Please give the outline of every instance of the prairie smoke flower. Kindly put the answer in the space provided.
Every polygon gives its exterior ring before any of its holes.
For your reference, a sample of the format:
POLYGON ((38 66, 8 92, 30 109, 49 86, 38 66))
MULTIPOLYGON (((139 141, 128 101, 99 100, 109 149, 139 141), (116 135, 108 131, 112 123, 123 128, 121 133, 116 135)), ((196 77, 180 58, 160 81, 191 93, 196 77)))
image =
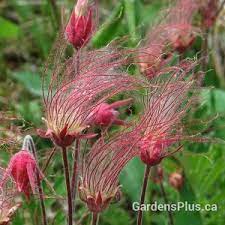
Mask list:
POLYGON ((90 118, 90 124, 93 124, 101 126, 107 126, 107 127, 113 124, 120 125, 125 125, 125 123, 124 121, 117 118, 119 114, 119 113, 116 109, 123 106, 130 104, 132 101, 132 99, 127 99, 125 100, 117 101, 113 103, 110 104, 106 103, 102 103, 91 113, 90 118))
POLYGON ((193 80, 187 77, 189 72, 197 65, 193 62, 181 62, 180 66, 184 68, 173 67, 161 70, 161 74, 156 83, 152 82, 151 84, 156 87, 151 90, 150 89, 145 106, 145 113, 140 119, 140 123, 138 123, 131 133, 129 139, 136 142, 137 150, 137 154, 145 164, 152 166, 159 164, 163 158, 173 153, 167 151, 167 148, 181 140, 186 138, 182 129, 182 120, 193 101, 193 97, 188 97, 188 93, 193 87, 193 80), (166 79, 162 78, 162 74, 166 75, 166 79))
POLYGON ((66 39, 75 47, 73 48, 79 49, 85 45, 86 45, 90 38, 93 31, 93 25, 92 10, 89 6, 88 4, 88 0, 78 0, 76 5, 73 11, 72 12, 71 17, 66 27, 65 33, 66 37, 66 39))
POLYGON ((139 63, 141 72, 145 74, 149 79, 152 79, 162 67, 164 67, 171 59, 172 54, 168 41, 167 30, 167 26, 164 24, 158 24, 154 26, 153 26, 147 36, 147 40, 145 44, 144 42, 144 47, 139 50, 139 63))
POLYGON ((159 70, 167 64, 171 59, 172 53, 167 49, 167 45, 162 43, 156 43, 152 42, 154 43, 149 43, 147 48, 143 50, 140 50, 139 57, 140 63, 139 63, 142 74, 143 73, 150 79, 154 78, 159 70))
MULTIPOLYGON (((121 59, 121 55, 115 52, 110 52, 103 50, 98 50, 81 55, 79 65, 80 69, 78 74, 75 70, 76 66, 76 60, 70 58, 63 67, 67 67, 64 71, 58 74, 53 73, 48 89, 47 95, 44 90, 44 98, 46 113, 46 117, 44 120, 47 126, 47 131, 38 130, 39 135, 46 138, 51 138, 58 146, 65 147, 70 146, 76 138, 88 138, 93 137, 93 134, 82 134, 86 129, 90 127, 89 121, 90 117, 107 99, 120 92, 134 89, 138 84, 137 80, 123 72, 119 69, 124 62, 125 59, 121 59)), ((59 72, 60 68, 55 70, 59 72)))
POLYGON ((198 0, 200 12, 202 16, 202 23, 204 27, 208 28, 212 27, 216 20, 218 14, 219 6, 219 1, 217 0, 198 0))
POLYGON ((136 154, 133 150, 132 145, 130 145, 129 140, 126 140, 126 135, 123 137, 119 137, 114 139, 107 143, 105 143, 101 140, 96 143, 92 148, 89 154, 84 157, 83 164, 81 170, 81 179, 79 185, 79 192, 81 200, 85 202, 91 212, 96 213, 101 212, 107 208, 111 201, 117 198, 120 193, 120 187, 118 182, 118 178, 121 171, 128 162, 136 154))
MULTIPOLYGON (((1 185, 0 190, 0 225, 8 225, 11 221, 12 217, 15 213, 18 208, 19 208, 20 204, 15 202, 16 192, 12 182, 3 185, 1 185)), ((2 169, 0 169, 0 171, 1 181, 2 181, 5 171, 2 169)), ((11 178, 7 179, 10 180, 10 179, 11 178)))
POLYGON ((31 153, 27 150, 23 149, 11 157, 9 164, 2 181, 2 185, 6 182, 8 177, 12 177, 15 182, 17 189, 19 192, 23 192, 27 198, 28 199, 30 198, 31 190, 34 194, 37 185, 36 180, 36 174, 38 171, 38 169, 36 161, 31 153))
POLYGON ((186 49, 192 45, 195 40, 197 31, 197 29, 192 26, 192 22, 194 14, 198 8, 196 2, 193 0, 181 0, 177 2, 177 4, 173 7, 172 7, 169 13, 167 20, 167 24, 168 28, 167 27, 168 37, 169 41, 172 46, 172 48, 180 53, 183 53, 186 49))

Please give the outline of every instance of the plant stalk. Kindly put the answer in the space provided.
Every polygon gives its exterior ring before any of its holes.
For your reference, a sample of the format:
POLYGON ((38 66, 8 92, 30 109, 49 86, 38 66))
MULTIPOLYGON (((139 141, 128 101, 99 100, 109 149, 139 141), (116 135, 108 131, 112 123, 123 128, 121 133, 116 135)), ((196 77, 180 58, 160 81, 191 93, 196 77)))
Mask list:
POLYGON ((92 218, 92 223, 90 224, 94 225, 98 225, 99 214, 98 213, 94 213, 93 211, 92 218))
MULTIPOLYGON (((37 181, 38 191, 40 202, 42 214, 43 225, 47 225, 48 224, 47 221, 46 210, 44 200, 43 187, 42 189, 41 179, 39 173, 41 171, 37 171, 36 173, 36 177, 37 181)), ((37 164, 38 164, 37 153, 35 145, 33 139, 30 135, 27 135, 24 139, 23 147, 24 149, 28 149, 33 155, 35 159, 37 164)))
MULTIPOLYGON (((162 194, 163 197, 166 204, 168 204, 168 201, 164 187, 163 182, 160 182, 160 186, 162 194)), ((170 225, 174 225, 174 223, 172 213, 169 209, 168 211, 169 223, 170 225)))
MULTIPOLYGON (((143 180, 141 195, 140 200, 140 207, 143 203, 144 204, 146 192, 148 184, 149 177, 151 166, 147 165, 146 166, 146 167, 143 180)), ((143 214, 142 210, 139 210, 138 215, 137 221, 137 225, 142 225, 142 222, 143 214)))
POLYGON ((79 159, 80 145, 80 140, 78 139, 77 138, 76 143, 74 154, 74 160, 73 171, 71 184, 71 188, 73 203, 73 207, 75 210, 75 203, 77 191, 78 175, 78 163, 79 159))
POLYGON ((67 195, 68 209, 68 225, 73 225, 73 213, 72 202, 72 198, 70 182, 69 168, 67 156, 67 152, 65 147, 62 147, 62 152, 64 167, 65 178, 67 191, 67 195))

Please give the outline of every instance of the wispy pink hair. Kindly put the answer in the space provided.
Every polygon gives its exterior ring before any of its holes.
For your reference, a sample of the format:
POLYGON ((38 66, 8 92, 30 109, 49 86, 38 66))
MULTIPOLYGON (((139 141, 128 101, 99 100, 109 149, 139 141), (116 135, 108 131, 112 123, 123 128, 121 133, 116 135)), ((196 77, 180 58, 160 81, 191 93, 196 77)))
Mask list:
POLYGON ((119 177, 120 173, 125 166, 136 154, 129 142, 125 140, 123 134, 112 139, 111 141, 105 142, 101 139, 97 142, 93 146, 88 154, 84 157, 81 170, 81 179, 79 185, 79 191, 81 200, 86 203, 90 211, 95 212, 100 212, 107 208, 111 201, 116 197, 120 190, 119 181, 119 177))
MULTIPOLYGON (((140 157, 144 163, 154 166, 161 162, 162 159, 171 154, 168 150, 171 145, 178 143, 183 140, 194 140, 194 137, 189 136, 183 126, 183 120, 188 110, 190 110, 193 105, 195 99, 195 95, 190 95, 190 92, 195 91, 196 82, 191 75, 193 72, 197 62, 185 60, 181 62, 179 66, 175 67, 169 67, 161 70, 155 79, 151 80, 151 86, 147 92, 144 103, 144 114, 139 119, 133 130, 128 133, 126 139, 135 146, 136 155, 140 157)), ((177 149, 181 147, 180 145, 177 149)))
POLYGON ((98 106, 109 98, 121 92, 131 90, 136 88, 138 84, 136 79, 130 76, 120 68, 128 61, 122 54, 111 49, 103 49, 86 52, 84 55, 80 55, 79 63, 76 56, 70 58, 62 65, 57 65, 53 72, 49 83, 47 83, 47 93, 44 88, 44 99, 46 115, 45 121, 48 128, 46 132, 39 130, 39 135, 53 139, 56 144, 60 146, 69 146, 74 140, 76 138, 82 137, 82 132, 89 127, 88 120, 90 113, 94 112, 98 106))

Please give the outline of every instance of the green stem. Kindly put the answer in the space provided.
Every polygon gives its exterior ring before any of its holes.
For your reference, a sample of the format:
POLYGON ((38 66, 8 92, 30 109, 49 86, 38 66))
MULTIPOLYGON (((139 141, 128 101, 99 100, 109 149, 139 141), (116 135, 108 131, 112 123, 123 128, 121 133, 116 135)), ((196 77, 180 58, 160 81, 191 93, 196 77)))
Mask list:
MULTIPOLYGON (((146 166, 145 172, 143 180, 142 189, 140 200, 140 206, 144 204, 146 192, 148 184, 149 177, 151 166, 147 165, 146 166)), ((142 225, 143 211, 141 210, 139 210, 138 215, 137 221, 137 225, 142 225)))

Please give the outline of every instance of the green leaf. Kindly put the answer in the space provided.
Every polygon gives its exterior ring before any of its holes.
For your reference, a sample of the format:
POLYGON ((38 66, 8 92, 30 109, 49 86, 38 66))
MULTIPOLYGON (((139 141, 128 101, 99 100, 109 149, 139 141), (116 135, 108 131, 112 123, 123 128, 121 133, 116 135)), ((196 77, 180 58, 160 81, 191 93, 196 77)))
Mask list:
POLYGON ((124 16, 124 5, 123 3, 124 2, 120 3, 116 6, 111 15, 108 19, 102 26, 92 39, 92 43, 94 47, 98 48, 106 45, 107 44, 116 37, 118 31, 121 26, 121 22, 124 16))
POLYGON ((34 73, 27 71, 20 71, 12 74, 14 79, 15 78, 18 81, 31 93, 35 95, 40 96, 42 95, 41 86, 41 79, 39 74, 34 73))
POLYGON ((137 10, 136 0, 124 0, 125 8, 125 12, 127 20, 129 32, 131 37, 131 41, 134 42, 137 40, 136 27, 136 13, 137 15, 136 8, 137 10))
POLYGON ((0 39, 14 39, 18 38, 19 34, 19 29, 18 25, 15 24, 8 20, 1 17, 0 18, 0 28, 1 30, 0 35, 0 39))
POLYGON ((140 196, 140 192, 143 178, 144 170, 144 165, 140 161, 138 158, 135 158, 131 161, 130 161, 123 171, 120 177, 120 182, 122 186, 122 192, 126 193, 130 200, 133 202, 139 201, 140 196))
POLYGON ((127 210, 126 212, 122 207, 118 207, 118 205, 114 205, 112 204, 109 208, 109 209, 104 212, 100 218, 100 223, 99 224, 116 225, 120 225, 131 224, 132 221, 130 216, 127 210), (102 220, 103 222, 102 224, 101 222, 102 220))
MULTIPOLYGON (((191 225, 189 224, 196 225, 201 225, 202 223, 202 221, 201 216, 199 211, 190 211, 182 209, 183 210, 177 211, 176 211, 174 220, 175 224, 176 225, 181 225, 179 224, 186 225, 191 225)), ((180 199, 179 201, 183 203, 187 202, 190 204, 199 203, 197 202, 196 201, 196 197, 191 185, 189 182, 188 178, 184 175, 184 179, 185 181, 183 186, 179 193, 180 195, 180 199)))
POLYGON ((225 91, 218 89, 214 89, 210 90, 203 90, 201 94, 203 102, 204 105, 207 106, 209 114, 210 113, 224 113, 225 111, 225 91))

